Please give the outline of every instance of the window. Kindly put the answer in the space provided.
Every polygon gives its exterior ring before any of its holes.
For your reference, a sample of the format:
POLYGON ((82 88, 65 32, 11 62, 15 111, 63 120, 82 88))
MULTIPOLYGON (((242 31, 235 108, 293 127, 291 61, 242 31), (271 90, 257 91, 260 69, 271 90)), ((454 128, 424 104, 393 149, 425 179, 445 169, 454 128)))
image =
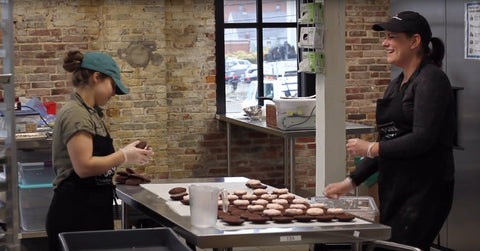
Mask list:
POLYGON ((241 112, 244 107, 255 105, 262 105, 270 99, 285 97, 305 96, 304 89, 301 85, 299 80, 297 57, 297 12, 298 4, 296 0, 216 0, 216 31, 217 89, 217 113, 241 112), (262 96, 268 99, 257 99, 262 96))

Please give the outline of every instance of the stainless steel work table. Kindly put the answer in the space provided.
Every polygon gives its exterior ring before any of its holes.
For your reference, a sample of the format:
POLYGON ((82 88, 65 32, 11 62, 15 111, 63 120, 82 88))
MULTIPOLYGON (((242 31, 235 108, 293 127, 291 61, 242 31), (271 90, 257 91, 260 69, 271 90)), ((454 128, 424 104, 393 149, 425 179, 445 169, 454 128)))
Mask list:
MULTIPOLYGON (((284 139, 284 180, 285 186, 290 185, 289 187, 290 191, 295 192, 294 170, 295 162, 295 156, 294 152, 295 140, 296 137, 308 137, 315 136, 316 132, 316 129, 306 130, 282 130, 267 126, 265 120, 251 120, 242 113, 227 113, 225 114, 216 114, 216 118, 227 123, 227 175, 232 177, 231 152, 231 124, 251 129, 257 131, 276 136, 283 137, 284 139), (288 182, 288 177, 290 177, 290 182, 288 182)), ((374 133, 375 129, 373 126, 364 125, 348 122, 346 122, 346 135, 354 135, 358 137, 362 134, 374 133)))
MULTIPOLYGON (((207 248, 220 249, 236 247, 261 246, 297 245, 319 243, 353 243, 356 250, 361 250, 361 242, 367 242, 373 240, 385 240, 390 238, 390 227, 376 223, 362 224, 340 225, 332 224, 332 226, 292 227, 285 223, 285 227, 271 228, 245 228, 239 225, 238 230, 221 230, 215 227, 209 228, 196 228, 191 225, 189 216, 181 216, 178 214, 167 205, 167 201, 159 197, 155 194, 140 186, 118 185, 116 189, 118 196, 122 201, 122 226, 126 229, 128 221, 128 209, 131 207, 150 217, 159 223, 167 227, 171 228, 188 242, 201 248, 207 248)), ((245 182, 249 179, 242 177, 226 177, 224 178, 210 178, 159 180, 154 180, 153 183, 164 184, 176 184, 212 182, 225 183, 232 182, 245 182)))

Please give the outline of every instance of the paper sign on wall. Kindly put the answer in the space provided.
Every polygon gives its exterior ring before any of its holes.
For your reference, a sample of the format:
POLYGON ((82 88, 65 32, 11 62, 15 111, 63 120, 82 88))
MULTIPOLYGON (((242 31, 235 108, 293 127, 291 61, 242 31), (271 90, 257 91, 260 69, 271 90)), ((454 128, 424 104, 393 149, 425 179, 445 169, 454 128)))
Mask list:
POLYGON ((480 59, 480 2, 465 3, 465 59, 480 59))

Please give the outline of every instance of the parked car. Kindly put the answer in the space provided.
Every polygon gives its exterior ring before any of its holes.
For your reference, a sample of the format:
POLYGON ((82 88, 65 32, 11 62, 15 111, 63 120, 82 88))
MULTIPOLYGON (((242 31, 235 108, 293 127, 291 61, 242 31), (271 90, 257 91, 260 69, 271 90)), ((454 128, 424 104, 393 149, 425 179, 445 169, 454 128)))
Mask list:
MULTIPOLYGON (((278 99, 284 97, 295 97, 298 95, 297 88, 297 81, 295 76, 295 79, 291 78, 287 81, 286 79, 276 79, 272 80, 268 79, 264 79, 264 95, 259 96, 267 98, 264 102, 264 104, 273 103, 270 99, 278 99)), ((255 80, 250 83, 247 92, 246 97, 242 103, 242 108, 258 105, 258 81, 255 80)))
POLYGON ((247 69, 245 68, 241 69, 237 69, 228 71, 225 73, 225 84, 228 85, 232 85, 234 90, 236 90, 238 84, 244 76, 247 69))
POLYGON ((225 61, 225 70, 226 72, 232 70, 241 69, 245 69, 251 67, 252 63, 250 61, 242 59, 234 58, 226 58, 225 61))
POLYGON ((241 81, 245 83, 251 83, 249 82, 253 81, 257 80, 257 69, 255 65, 255 68, 248 68, 245 72, 241 81))

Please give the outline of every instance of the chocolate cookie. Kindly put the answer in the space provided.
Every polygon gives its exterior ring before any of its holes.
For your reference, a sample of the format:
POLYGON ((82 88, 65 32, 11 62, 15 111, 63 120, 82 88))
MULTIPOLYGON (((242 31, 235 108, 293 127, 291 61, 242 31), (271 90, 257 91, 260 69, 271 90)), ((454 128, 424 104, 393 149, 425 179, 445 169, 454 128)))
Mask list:
POLYGON ((230 214, 222 211, 223 210, 218 210, 217 218, 220 219, 222 219, 226 217, 231 216, 230 214))
POLYGON ((321 215, 314 217, 318 220, 316 221, 323 222, 328 222, 333 220, 334 218, 334 216, 330 214, 323 214, 325 215, 321 215))
POLYGON ((228 224, 234 226, 242 225, 245 221, 244 219, 243 219, 239 216, 228 216, 222 219, 222 220, 228 224))
POLYGON ((126 177, 130 174, 128 172, 120 170, 118 170, 117 169, 116 174, 118 174, 118 176, 121 176, 126 177))
POLYGON ((254 224, 265 224, 269 219, 269 217, 262 216, 258 215, 253 216, 255 217, 250 217, 248 220, 252 222, 254 224))
POLYGON ((244 213, 243 213, 239 216, 242 218, 246 220, 248 220, 252 217, 255 217, 259 215, 250 212, 246 212, 244 213))
POLYGON ((140 141, 136 146, 136 147, 141 149, 145 149, 145 148, 147 145, 146 141, 140 141))
POLYGON ((316 218, 311 216, 305 215, 297 215, 293 217, 295 218, 294 219, 299 222, 309 222, 314 219, 316 218))
POLYGON ((276 223, 280 223, 284 224, 287 223, 291 223, 294 218, 293 217, 285 216, 274 216, 276 217, 272 217, 272 220, 276 223))
POLYGON ((170 189, 168 193, 171 195, 174 194, 178 194, 186 192, 187 189, 183 187, 173 187, 175 188, 170 189))
POLYGON ((171 194, 170 197, 172 200, 179 201, 180 201, 184 198, 182 197, 186 195, 189 193, 184 192, 183 193, 171 194))
POLYGON ((352 221, 355 217, 354 215, 346 213, 342 214, 335 215, 335 218, 339 221, 343 222, 347 222, 352 221))
POLYGON ((266 189, 267 187, 266 185, 260 184, 254 184, 252 185, 246 184, 246 186, 252 189, 266 189))

